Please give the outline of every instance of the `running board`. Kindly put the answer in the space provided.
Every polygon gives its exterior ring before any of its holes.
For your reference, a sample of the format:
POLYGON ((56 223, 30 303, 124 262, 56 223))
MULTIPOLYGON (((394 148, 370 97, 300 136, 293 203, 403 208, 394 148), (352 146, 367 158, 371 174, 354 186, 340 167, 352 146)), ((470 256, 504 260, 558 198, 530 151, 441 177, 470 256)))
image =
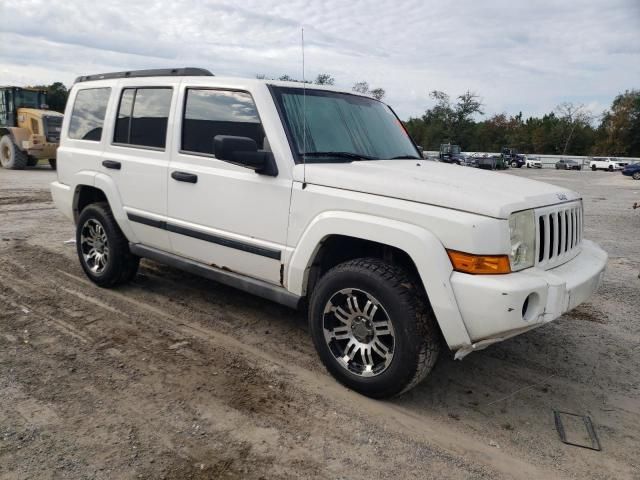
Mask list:
POLYGON ((190 273, 236 288, 294 309, 299 309, 302 297, 287 291, 284 287, 278 286, 233 272, 206 265, 192 260, 139 244, 129 243, 129 249, 135 255, 153 260, 190 273))

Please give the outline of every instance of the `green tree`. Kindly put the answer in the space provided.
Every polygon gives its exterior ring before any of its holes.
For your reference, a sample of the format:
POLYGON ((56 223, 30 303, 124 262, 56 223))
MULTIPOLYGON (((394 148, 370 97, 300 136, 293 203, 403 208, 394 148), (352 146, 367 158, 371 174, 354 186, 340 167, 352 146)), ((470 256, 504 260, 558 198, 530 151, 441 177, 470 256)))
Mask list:
POLYGON ((334 77, 327 73, 322 73, 318 74, 314 83, 320 85, 334 85, 335 81, 334 77))
POLYGON ((352 88, 352 91, 366 95, 368 95, 379 100, 380 100, 386 95, 386 91, 382 88, 371 89, 369 83, 365 81, 361 81, 355 83, 352 88))
POLYGON ((482 114, 482 103, 478 95, 468 91, 457 97, 457 102, 453 105, 448 94, 444 92, 435 90, 430 93, 430 97, 437 103, 431 108, 426 110, 421 119, 410 118, 406 125, 411 136, 417 143, 430 150, 438 150, 441 143, 459 143, 467 150, 475 137, 476 125, 472 117, 477 114, 482 114))
POLYGON ((625 156, 640 156, 640 90, 633 89, 626 91, 615 98, 609 111, 604 112, 601 122, 596 134, 596 143, 592 150, 594 154, 625 156))
POLYGON ((46 90, 47 94, 47 102, 49 109, 57 112, 64 113, 69 91, 63 83, 59 82, 56 82, 50 85, 38 85, 34 87, 39 89, 46 90))

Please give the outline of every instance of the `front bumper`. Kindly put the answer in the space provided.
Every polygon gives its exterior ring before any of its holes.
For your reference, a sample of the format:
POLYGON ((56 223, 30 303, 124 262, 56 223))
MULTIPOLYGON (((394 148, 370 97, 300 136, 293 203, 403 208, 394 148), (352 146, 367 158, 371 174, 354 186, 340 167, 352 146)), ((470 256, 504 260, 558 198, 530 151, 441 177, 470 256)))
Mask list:
POLYGON ((456 359, 461 358, 472 352, 537 327, 553 320, 587 300, 598 288, 603 278, 608 256, 598 245, 584 239, 581 252, 574 258, 565 264, 549 270, 534 268, 505 275, 471 275, 458 272, 454 272, 451 277, 451 283, 460 312, 472 343, 461 347, 456 352, 456 359))

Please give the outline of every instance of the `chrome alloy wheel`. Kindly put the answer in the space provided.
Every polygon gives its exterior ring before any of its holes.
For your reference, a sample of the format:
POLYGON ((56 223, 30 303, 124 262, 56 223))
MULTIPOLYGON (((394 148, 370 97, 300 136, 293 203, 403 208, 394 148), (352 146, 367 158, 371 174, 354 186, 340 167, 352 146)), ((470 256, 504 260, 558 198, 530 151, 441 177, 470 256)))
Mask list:
POLYGON ((395 344, 395 333, 389 316, 379 301, 367 292, 357 289, 347 288, 333 294, 325 306, 323 314, 323 329, 325 341, 332 354, 341 366, 350 372, 362 377, 370 377, 378 375, 385 371, 393 359, 395 344))
POLYGON ((102 224, 94 218, 89 218, 82 227, 80 241, 83 258, 87 267, 93 272, 99 274, 103 272, 108 265, 109 257, 109 245, 106 232, 102 224))

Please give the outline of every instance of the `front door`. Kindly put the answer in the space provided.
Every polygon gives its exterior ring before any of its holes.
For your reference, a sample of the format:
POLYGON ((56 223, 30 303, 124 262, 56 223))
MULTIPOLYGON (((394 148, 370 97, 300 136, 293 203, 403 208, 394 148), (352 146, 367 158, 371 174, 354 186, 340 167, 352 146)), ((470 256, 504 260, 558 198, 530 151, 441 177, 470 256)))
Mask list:
POLYGON ((231 135, 253 138, 261 150, 269 147, 254 101, 248 92, 197 87, 186 87, 182 93, 181 131, 178 152, 173 154, 169 167, 167 228, 174 253, 219 268, 229 270, 276 284, 281 284, 281 269, 286 241, 292 180, 288 178, 261 175, 248 168, 215 158, 213 147, 215 135, 231 135))

